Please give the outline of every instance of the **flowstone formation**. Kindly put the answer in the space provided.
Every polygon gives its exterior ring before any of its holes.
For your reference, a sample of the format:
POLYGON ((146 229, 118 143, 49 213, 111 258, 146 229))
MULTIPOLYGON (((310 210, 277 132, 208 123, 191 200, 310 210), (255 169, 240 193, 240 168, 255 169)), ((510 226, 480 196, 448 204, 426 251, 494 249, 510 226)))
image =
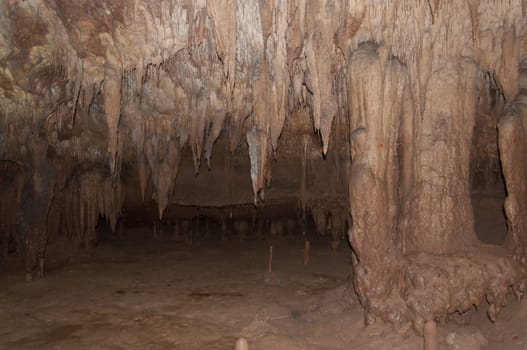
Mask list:
POLYGON ((12 242, 25 249, 29 274, 44 255, 48 237, 63 236, 85 247, 96 243, 95 225, 101 216, 115 229, 129 189, 137 187, 142 201, 155 200, 160 220, 171 205, 223 206, 253 203, 260 207, 276 200, 298 201, 303 220, 309 211, 321 235, 331 228, 333 245, 336 249, 347 225, 354 256, 355 286, 370 322, 378 318, 398 323, 412 322, 419 331, 424 323, 444 321, 448 313, 461 312, 488 299, 492 319, 512 291, 521 296, 524 292, 527 222, 525 103, 527 49, 526 0, 378 1, 354 0, 132 0, 39 0, 19 1, 0 1, 0 154, 1 182, 0 221, 2 253, 8 256, 12 242), (496 183, 488 179, 499 176, 500 159, 507 187, 505 210, 509 224, 508 249, 489 251, 477 242, 470 196, 473 183, 496 183), (200 183, 201 191, 188 190, 189 183, 200 183), (495 133, 499 122, 499 152, 495 133), (189 158, 191 166, 181 166, 189 158))

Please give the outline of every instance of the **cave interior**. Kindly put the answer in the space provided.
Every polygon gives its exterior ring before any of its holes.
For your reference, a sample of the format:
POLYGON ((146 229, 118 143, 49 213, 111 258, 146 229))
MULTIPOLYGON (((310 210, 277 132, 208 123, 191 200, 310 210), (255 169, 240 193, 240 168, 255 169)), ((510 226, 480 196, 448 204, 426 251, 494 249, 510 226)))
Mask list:
POLYGON ((0 5, 0 301, 0 322, 6 326, 4 347, 14 349, 87 348, 90 343, 106 348, 171 348, 302 349, 525 349, 527 331, 519 327, 527 318, 527 308, 520 302, 525 291, 527 246, 527 0, 403 0, 397 1, 333 0, 1 0, 0 5))

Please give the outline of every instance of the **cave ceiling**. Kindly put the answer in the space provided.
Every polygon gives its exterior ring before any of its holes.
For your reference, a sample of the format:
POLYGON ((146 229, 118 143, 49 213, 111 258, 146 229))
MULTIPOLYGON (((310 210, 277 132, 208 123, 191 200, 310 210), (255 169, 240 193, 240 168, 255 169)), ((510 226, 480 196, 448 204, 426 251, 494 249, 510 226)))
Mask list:
POLYGON ((411 129, 413 146, 405 151, 418 158, 420 168, 433 167, 434 158, 427 157, 426 134, 449 134, 459 124, 430 116, 439 114, 458 115, 486 107, 477 105, 490 81, 505 101, 514 97, 518 89, 518 65, 525 46, 525 1, 492 1, 458 0, 452 1, 262 0, 170 0, 160 1, 137 0, 24 1, 4 0, 0 4, 0 157, 37 170, 41 152, 35 149, 49 146, 57 158, 73 164, 94 164, 105 167, 114 180, 119 178, 124 167, 137 175, 143 195, 151 185, 160 213, 171 203, 182 158, 188 154, 197 175, 205 162, 209 168, 215 154, 235 154, 241 147, 247 155, 248 176, 255 203, 264 199, 264 190, 273 177, 271 165, 281 151, 286 158, 323 160, 333 145, 336 150, 335 163, 344 169, 349 159, 349 128, 365 127, 372 116, 365 112, 370 89, 384 89, 379 104, 391 103, 402 111, 404 130, 411 129), (382 69, 397 61, 398 72, 379 79, 347 79, 355 52, 365 47, 372 47, 382 69), (434 97, 455 87, 468 98, 462 102, 434 97), (471 77, 463 82, 459 75, 471 77))

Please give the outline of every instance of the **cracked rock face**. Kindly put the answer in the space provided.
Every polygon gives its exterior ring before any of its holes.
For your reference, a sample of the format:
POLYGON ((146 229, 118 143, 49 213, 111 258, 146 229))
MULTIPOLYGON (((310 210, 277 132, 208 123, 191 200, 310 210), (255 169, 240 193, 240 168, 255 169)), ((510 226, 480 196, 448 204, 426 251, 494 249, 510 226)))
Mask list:
MULTIPOLYGON (((425 312, 407 310, 416 302, 400 297, 413 262, 405 256, 420 253, 432 255, 458 254, 477 245, 470 196, 472 183, 495 184, 501 162, 508 192, 505 206, 514 261, 523 266, 527 252, 526 119, 525 102, 527 49, 526 0, 378 1, 354 0, 130 0, 22 0, 0 1, 0 157, 2 173, 0 212, 3 246, 17 231, 16 213, 47 215, 46 224, 38 226, 42 236, 57 231, 88 246, 93 243, 96 220, 102 215, 115 227, 123 205, 154 199, 160 219, 171 205, 222 206, 254 203, 260 206, 276 201, 299 202, 302 211, 310 210, 319 231, 324 231, 329 219, 342 235, 349 211, 353 224, 348 235, 355 254, 356 288, 367 311, 389 320, 442 318, 446 303, 440 302, 425 312), (21 205, 29 194, 36 205, 26 210, 21 205)), ((511 264, 500 281, 506 287, 520 283, 524 276, 511 264)), ((485 295, 485 282, 474 295, 485 295)))

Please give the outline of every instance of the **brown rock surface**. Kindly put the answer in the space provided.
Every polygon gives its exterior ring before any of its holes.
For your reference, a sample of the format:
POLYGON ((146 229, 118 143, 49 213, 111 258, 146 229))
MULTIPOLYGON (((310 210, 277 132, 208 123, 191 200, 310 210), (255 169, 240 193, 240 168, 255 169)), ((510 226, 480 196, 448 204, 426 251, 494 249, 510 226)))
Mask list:
MULTIPOLYGON (((442 323, 454 312, 463 312, 487 298, 491 320, 513 292, 520 296, 524 293, 527 250, 527 39, 526 0, 404 0, 398 1, 332 0, 78 0, 6 0, 0 2, 0 242, 4 260, 14 253, 25 257, 27 272, 31 275, 45 255, 48 241, 67 240, 85 248, 97 244, 99 219, 105 219, 114 231, 120 218, 134 224, 156 221, 156 225, 184 226, 192 244, 200 237, 202 216, 217 223, 226 239, 231 227, 240 239, 257 236, 280 240, 292 231, 305 234, 311 220, 320 236, 331 231, 332 248, 337 249, 346 229, 353 256, 354 285, 369 322, 380 319, 400 324, 413 324, 418 332, 427 321, 442 323), (505 189, 506 247, 491 249, 478 242, 475 192, 493 195, 505 189)), ((502 216, 500 203, 492 208, 502 216)))

